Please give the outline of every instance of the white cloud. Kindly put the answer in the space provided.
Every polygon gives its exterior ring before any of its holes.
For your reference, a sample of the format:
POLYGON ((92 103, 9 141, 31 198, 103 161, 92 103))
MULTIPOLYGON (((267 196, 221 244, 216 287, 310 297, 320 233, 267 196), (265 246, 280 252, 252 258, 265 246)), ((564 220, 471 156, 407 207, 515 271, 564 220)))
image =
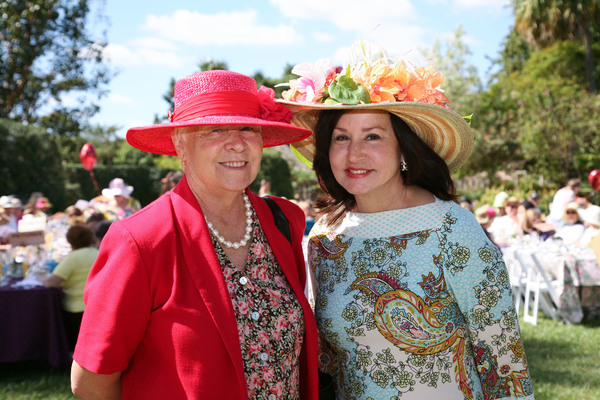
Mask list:
POLYGON ((178 10, 169 15, 147 15, 145 23, 142 28, 166 39, 196 45, 237 45, 241 44, 274 45, 289 45, 301 42, 303 38, 292 27, 281 24, 277 26, 261 25, 258 20, 258 14, 255 10, 224 12, 213 15, 204 14, 186 10, 178 10))
POLYGON ((107 61, 117 66, 130 66, 161 65, 176 68, 182 65, 183 63, 179 56, 173 52, 160 49, 155 49, 151 47, 143 47, 138 46, 133 42, 131 47, 117 44, 109 44, 104 51, 104 55, 107 61))
POLYGON ((409 0, 347 0, 343 2, 316 0, 270 0, 271 4, 277 7, 284 17, 301 20, 314 20, 319 19, 327 21, 337 28, 346 31, 351 31, 363 33, 369 31, 380 24, 406 24, 417 20, 416 10, 409 0))
MULTIPOLYGON (((429 32, 418 24, 419 20, 417 11, 409 0, 371 0, 367 2, 363 0, 347 0, 342 3, 322 0, 270 0, 271 4, 279 9, 284 17, 310 23, 322 30, 323 21, 327 21, 325 25, 335 29, 337 36, 342 30, 345 38, 344 42, 350 44, 357 40, 372 42, 384 48, 390 56, 401 56, 414 49, 424 46, 422 38, 429 32)), ((337 49, 333 58, 336 63, 345 64, 349 63, 348 47, 342 47, 337 49)))

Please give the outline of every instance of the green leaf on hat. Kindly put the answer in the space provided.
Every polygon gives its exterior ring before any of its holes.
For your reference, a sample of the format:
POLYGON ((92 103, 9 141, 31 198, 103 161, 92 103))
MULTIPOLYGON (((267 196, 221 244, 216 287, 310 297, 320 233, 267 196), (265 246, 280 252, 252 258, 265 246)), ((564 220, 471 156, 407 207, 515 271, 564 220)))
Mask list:
POLYGON ((292 151, 292 152, 300 161, 311 169, 313 165, 311 161, 310 161, 300 153, 298 151, 294 146, 290 146, 290 148, 292 151))
POLYGON ((371 102, 370 96, 365 87, 357 83, 348 75, 339 74, 331 84, 329 88, 329 92, 330 98, 326 100, 336 100, 329 103, 340 103, 352 105, 357 104, 366 104, 371 102))

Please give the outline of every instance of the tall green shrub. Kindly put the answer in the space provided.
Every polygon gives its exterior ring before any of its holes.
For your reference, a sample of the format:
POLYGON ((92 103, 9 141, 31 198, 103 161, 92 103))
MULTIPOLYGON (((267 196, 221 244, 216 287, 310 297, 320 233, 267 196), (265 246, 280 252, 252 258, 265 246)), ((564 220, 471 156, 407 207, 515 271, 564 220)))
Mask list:
POLYGON ((52 137, 39 127, 25 125, 4 119, 0 119, 0 195, 13 194, 26 201, 33 192, 41 192, 52 202, 54 211, 63 210, 66 204, 64 188, 64 172, 58 148, 52 137))

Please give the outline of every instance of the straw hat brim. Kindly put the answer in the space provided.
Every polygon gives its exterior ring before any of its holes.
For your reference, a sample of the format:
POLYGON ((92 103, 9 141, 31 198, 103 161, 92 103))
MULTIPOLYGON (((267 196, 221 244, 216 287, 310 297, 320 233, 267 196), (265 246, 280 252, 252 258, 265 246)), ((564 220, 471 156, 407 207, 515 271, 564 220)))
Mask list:
POLYGON ((126 139, 130 145, 144 151, 152 153, 177 156, 171 137, 174 128, 211 125, 243 125, 262 126, 263 147, 272 147, 286 144, 305 139, 311 135, 311 131, 285 122, 271 121, 246 115, 216 115, 175 122, 170 122, 146 126, 132 128, 127 131, 126 139))
MULTIPOLYGON (((313 131, 319 114, 322 110, 384 110, 396 115, 406 122, 415 133, 445 161, 451 172, 455 171, 467 161, 473 151, 474 139, 470 126, 460 115, 446 108, 428 103, 408 102, 383 102, 366 104, 352 105, 313 103, 306 103, 282 100, 276 100, 287 106, 294 115, 291 122, 299 126, 313 131)), ((290 145, 312 163, 315 153, 314 138, 312 134, 307 138, 290 145)))

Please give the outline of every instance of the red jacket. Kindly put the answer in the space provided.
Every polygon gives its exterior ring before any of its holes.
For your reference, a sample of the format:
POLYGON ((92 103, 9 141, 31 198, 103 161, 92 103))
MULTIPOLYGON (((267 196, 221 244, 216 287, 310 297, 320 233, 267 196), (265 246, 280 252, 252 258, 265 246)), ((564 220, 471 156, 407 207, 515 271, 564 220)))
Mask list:
MULTIPOLYGON (((218 260, 201 210, 185 179, 173 190, 130 217, 112 224, 102 243, 99 256, 89 276, 84 293, 86 307, 74 358, 81 366, 94 373, 109 374, 122 371, 123 398, 138 399, 247 399, 247 393, 236 319, 218 260)), ((305 267, 301 243, 305 222, 302 210, 288 201, 275 199, 289 219, 292 236, 292 246, 276 227, 270 210, 263 200, 249 191, 249 196, 268 240, 287 279, 303 308, 305 319, 305 333, 301 358, 300 390, 302 399, 318 399, 317 348, 317 329, 312 310, 304 295, 305 267)))

